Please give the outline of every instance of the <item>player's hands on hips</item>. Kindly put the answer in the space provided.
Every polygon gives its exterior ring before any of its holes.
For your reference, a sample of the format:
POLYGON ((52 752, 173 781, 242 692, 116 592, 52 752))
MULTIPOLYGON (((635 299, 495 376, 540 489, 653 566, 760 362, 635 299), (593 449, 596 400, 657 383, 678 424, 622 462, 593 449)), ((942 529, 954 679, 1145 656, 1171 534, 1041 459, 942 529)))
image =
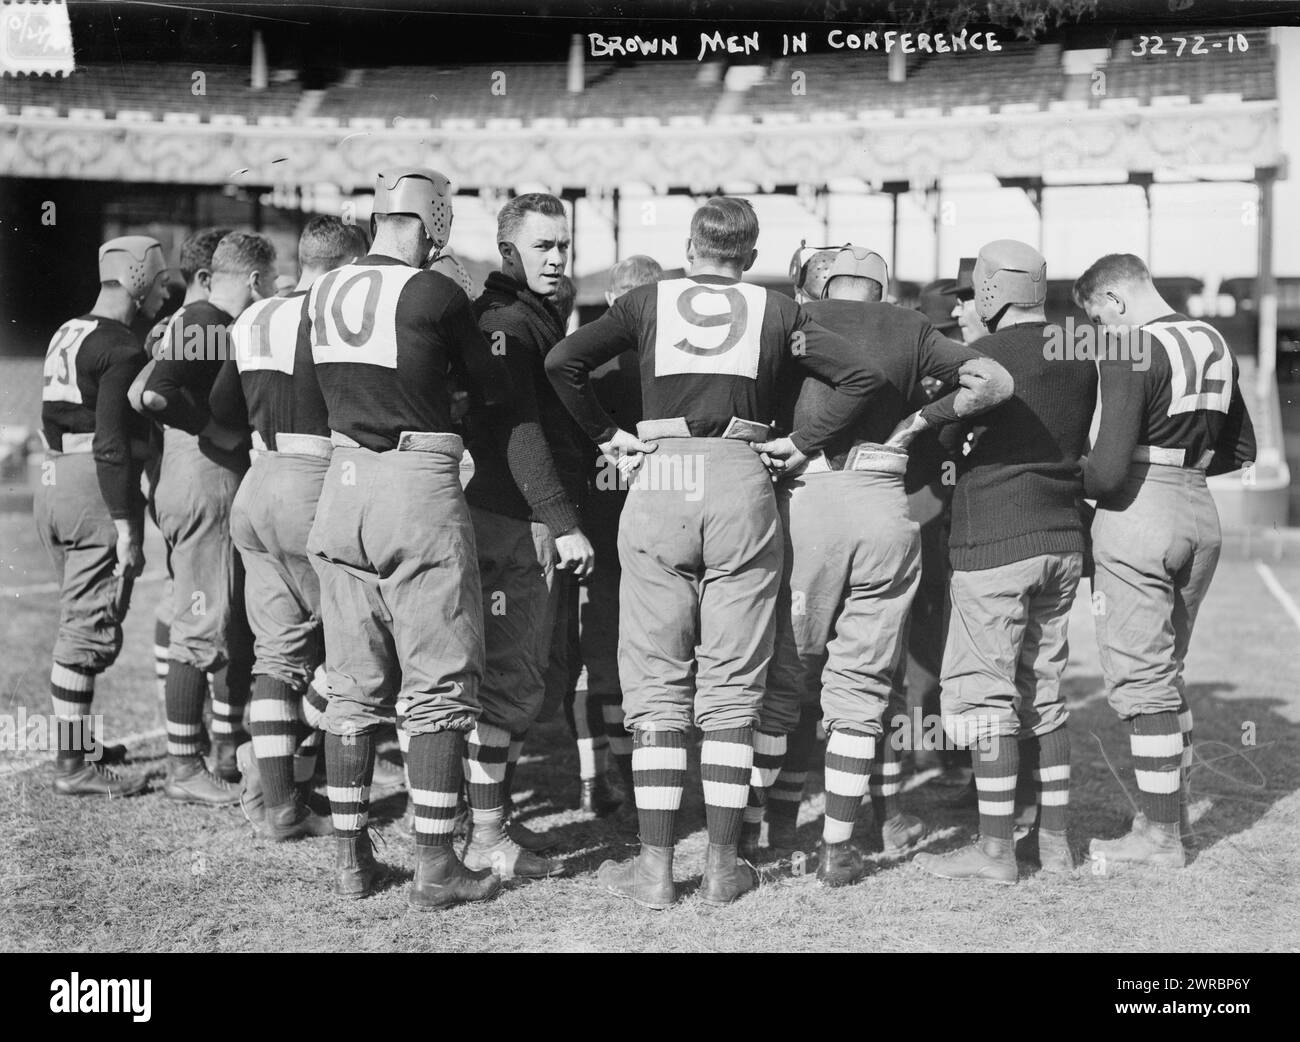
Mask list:
POLYGON ((599 444, 599 449, 606 458, 615 464, 624 480, 630 481, 642 463, 644 456, 657 450, 657 442, 643 442, 630 432, 619 429, 610 440, 599 444))
POLYGON ((807 463, 808 457, 798 449, 789 436, 760 443, 751 442, 750 446, 760 454, 765 465, 772 474, 777 477, 790 474, 800 469, 807 463))
POLYGON ((906 451, 916 436, 930 426, 920 412, 916 412, 902 420, 894 429, 884 445, 888 447, 906 451))
POLYGON ((1014 381, 1007 370, 991 358, 981 357, 965 361, 958 372, 960 388, 953 402, 953 407, 958 416, 965 417, 979 414, 1000 404, 1010 398, 1014 390, 1014 381))
POLYGON ((136 579, 143 571, 145 560, 142 545, 142 533, 140 527, 125 520, 114 520, 117 533, 115 552, 117 561, 113 575, 136 579))
POLYGON ((579 578, 586 578, 592 571, 595 555, 592 545, 581 529, 577 528, 556 538, 555 542, 559 560, 556 566, 561 569, 572 570, 573 574, 579 578))

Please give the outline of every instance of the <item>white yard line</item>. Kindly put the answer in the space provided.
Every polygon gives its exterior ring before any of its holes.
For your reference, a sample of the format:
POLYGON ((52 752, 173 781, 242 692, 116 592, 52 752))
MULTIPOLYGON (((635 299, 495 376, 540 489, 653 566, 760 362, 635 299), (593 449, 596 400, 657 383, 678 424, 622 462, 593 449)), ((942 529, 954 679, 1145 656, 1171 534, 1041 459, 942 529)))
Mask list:
POLYGON ((1289 616, 1298 629, 1300 629, 1300 607, 1286 590, 1282 586, 1269 566, 1257 560, 1254 567, 1266 586, 1289 616))
MULTIPOLYGON (((16 596, 57 592, 61 585, 53 580, 25 586, 0 586, 0 596, 16 596)), ((165 578, 167 574, 165 571, 156 571, 143 574, 136 580, 137 584, 156 581, 165 578)))
MULTIPOLYGON (((12 763, 0 764, 0 778, 22 773, 51 763, 54 759, 54 755, 45 755, 34 759, 26 759, 12 763)), ((165 736, 166 731, 165 727, 159 727, 146 731, 129 734, 123 737, 111 740, 109 744, 122 744, 130 748, 135 745, 161 737, 165 736)))

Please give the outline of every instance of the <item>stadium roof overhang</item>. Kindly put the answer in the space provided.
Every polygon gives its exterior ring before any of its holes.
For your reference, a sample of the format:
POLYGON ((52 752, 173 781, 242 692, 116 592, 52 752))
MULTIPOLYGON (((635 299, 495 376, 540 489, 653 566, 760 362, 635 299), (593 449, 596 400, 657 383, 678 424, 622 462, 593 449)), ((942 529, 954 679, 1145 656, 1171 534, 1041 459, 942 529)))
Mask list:
POLYGON ((755 121, 745 117, 709 122, 688 119, 654 120, 503 121, 460 128, 355 120, 344 126, 297 125, 275 118, 248 125, 238 116, 206 122, 155 120, 145 113, 61 117, 52 112, 0 113, 0 172, 16 176, 210 185, 282 185, 335 183, 344 192, 365 191, 384 166, 415 163, 438 166, 461 190, 536 182, 558 189, 603 190, 639 181, 661 190, 713 186, 732 183, 823 185, 832 178, 856 178, 873 185, 904 182, 919 187, 950 175, 978 171, 1009 179, 1095 170, 1151 171, 1280 166, 1278 101, 1232 102, 1091 109, 1005 107, 995 112, 973 108, 950 113, 865 111, 853 116, 794 122, 755 121))

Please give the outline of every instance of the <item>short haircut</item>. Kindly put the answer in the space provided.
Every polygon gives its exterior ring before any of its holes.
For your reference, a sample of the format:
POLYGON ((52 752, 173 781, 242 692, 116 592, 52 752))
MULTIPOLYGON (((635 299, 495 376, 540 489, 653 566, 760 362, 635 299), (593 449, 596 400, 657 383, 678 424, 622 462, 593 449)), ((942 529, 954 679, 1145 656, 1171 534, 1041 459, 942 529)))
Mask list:
POLYGON ((884 289, 877 280, 862 275, 835 275, 826 284, 824 297, 830 297, 832 287, 839 291, 852 290, 852 299, 868 302, 879 302, 883 299, 884 289))
POLYGON ((1127 284, 1151 283, 1150 273, 1144 262, 1134 254, 1109 254, 1098 259, 1074 283, 1072 293, 1075 303, 1082 308, 1098 295, 1115 286, 1127 284))
POLYGON ((513 242, 520 227, 529 213, 535 213, 554 218, 568 218, 561 199, 546 193, 529 193, 517 196, 506 203, 498 213, 496 242, 513 242))
POLYGON ((233 230, 228 228, 204 228, 194 232, 183 241, 180 251, 179 264, 181 272, 187 286, 192 284, 200 269, 212 270, 213 254, 219 242, 233 230))
POLYGON ((758 219, 750 203, 743 199, 732 197, 712 197, 696 211, 691 220, 690 233, 697 256, 727 263, 746 263, 757 242, 759 231, 758 219))
POLYGON ((358 241, 353 229, 337 217, 325 215, 318 215, 309 220, 300 236, 298 246, 298 262, 303 269, 330 270, 358 255, 358 241))
POLYGON ((245 275, 254 271, 274 270, 276 261, 276 251, 270 240, 262 235, 237 231, 230 233, 221 239, 213 253, 212 260, 212 269, 214 273, 245 275))
POLYGON ((657 261, 646 255, 633 255, 615 264, 610 273, 609 292, 615 296, 620 296, 627 292, 640 286, 659 281, 663 276, 663 270, 657 261))

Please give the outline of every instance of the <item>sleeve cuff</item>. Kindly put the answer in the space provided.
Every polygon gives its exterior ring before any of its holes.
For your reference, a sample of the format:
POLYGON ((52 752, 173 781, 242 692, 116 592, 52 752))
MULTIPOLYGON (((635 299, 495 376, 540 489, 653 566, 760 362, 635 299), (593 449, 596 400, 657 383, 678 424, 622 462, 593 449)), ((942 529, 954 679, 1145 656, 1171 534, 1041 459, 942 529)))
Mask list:
POLYGON ((532 510, 555 538, 572 531, 580 526, 580 519, 576 508, 568 499, 567 495, 561 494, 540 503, 532 505, 532 510))
POLYGON ((811 455, 822 447, 820 444, 815 444, 811 437, 802 431, 796 431, 789 435, 790 439, 797 449, 803 454, 807 456, 811 455))

